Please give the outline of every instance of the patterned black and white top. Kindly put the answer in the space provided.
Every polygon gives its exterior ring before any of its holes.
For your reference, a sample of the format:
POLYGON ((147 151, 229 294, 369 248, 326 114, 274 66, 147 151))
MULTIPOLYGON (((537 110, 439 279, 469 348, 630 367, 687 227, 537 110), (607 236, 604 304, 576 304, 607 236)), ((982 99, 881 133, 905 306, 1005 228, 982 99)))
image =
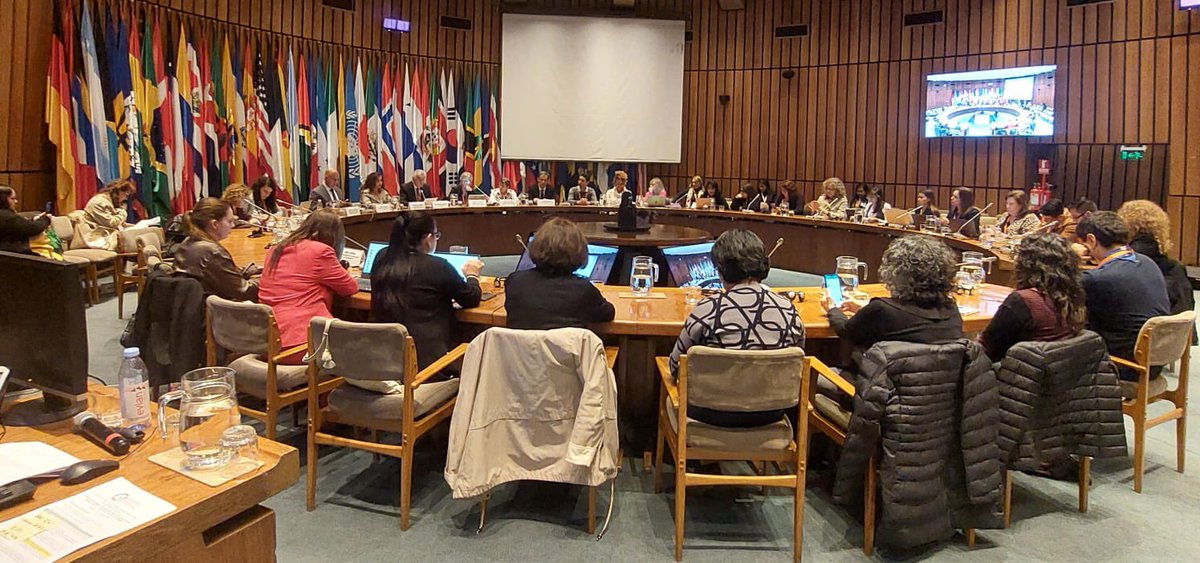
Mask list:
POLYGON ((757 282, 737 285, 727 291, 700 301, 689 316, 671 354, 669 363, 672 374, 677 373, 680 358, 690 347, 702 345, 718 348, 761 350, 795 347, 803 348, 805 341, 804 328, 798 312, 788 299, 771 291, 757 282))

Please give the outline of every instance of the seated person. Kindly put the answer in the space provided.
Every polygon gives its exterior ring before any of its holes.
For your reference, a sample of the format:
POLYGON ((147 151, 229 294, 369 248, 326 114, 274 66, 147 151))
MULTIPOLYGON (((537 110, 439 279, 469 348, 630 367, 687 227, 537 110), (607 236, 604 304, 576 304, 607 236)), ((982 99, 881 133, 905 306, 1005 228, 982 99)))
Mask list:
POLYGON ((188 236, 174 251, 175 270, 199 280, 207 295, 216 295, 224 299, 236 301, 256 301, 260 282, 251 278, 260 273, 262 269, 253 264, 238 268, 227 250, 220 243, 229 236, 235 225, 234 210, 228 202, 210 197, 199 200, 191 211, 183 214, 183 227, 188 236))
MULTIPOLYGON (((251 194, 250 189, 243 184, 236 183, 228 185, 220 195, 220 200, 228 205, 232 210, 236 219, 243 222, 249 222, 252 217, 251 208, 247 203, 247 199, 251 194)), ((240 226, 236 221, 234 227, 240 226)))
POLYGON ((822 183, 823 193, 817 200, 809 202, 805 208, 806 214, 829 219, 845 219, 847 211, 847 204, 845 183, 837 177, 827 179, 822 183))
POLYGON ((877 343, 884 341, 936 344, 951 342, 963 337, 962 320, 958 307, 951 294, 955 287, 957 260, 953 252, 938 239, 922 235, 910 235, 892 241, 884 252, 879 272, 881 280, 890 293, 890 297, 874 297, 864 306, 848 298, 840 305, 834 304, 826 294, 820 302, 828 317, 830 325, 839 337, 851 343, 853 363, 857 366, 863 354, 877 343), (855 313, 850 317, 846 317, 845 311, 855 313))
POLYGON ((1068 212, 1077 224, 1085 217, 1089 214, 1098 210, 1097 205, 1092 201, 1086 198, 1081 197, 1068 208, 1068 212))
POLYGON ((458 183, 450 188, 446 195, 448 199, 461 201, 465 203, 471 195, 487 196, 475 186, 473 176, 470 172, 461 172, 458 183))
MULTIPOLYGON (((689 316, 670 356, 669 364, 672 374, 677 374, 680 358, 693 346, 755 350, 768 350, 795 347, 803 348, 805 341, 804 327, 797 311, 790 300, 771 291, 760 283, 767 276, 770 268, 766 250, 760 238, 748 229, 734 229, 722 233, 713 246, 712 258, 724 286, 723 293, 700 300, 689 316)), ((729 412, 712 410, 689 405, 688 416, 706 424, 729 427, 756 427, 776 422, 785 414, 784 410, 752 412, 729 412)))
POLYGON ((495 204, 502 201, 511 202, 516 202, 519 198, 517 192, 513 190, 511 180, 507 178, 502 178, 498 187, 489 196, 489 203, 495 204))
POLYGON ((1172 244, 1170 237, 1170 219, 1164 210, 1156 204, 1148 200, 1135 200, 1124 203, 1116 213, 1127 225, 1132 236, 1129 245, 1132 250, 1148 257, 1158 266, 1163 275, 1167 288, 1172 314, 1176 314, 1195 309, 1195 301, 1193 291, 1184 264, 1165 255, 1170 251, 1172 244))
MULTIPOLYGON (((345 244, 345 231, 340 218, 329 210, 318 210, 307 215, 300 227, 285 238, 269 252, 259 289, 260 302, 272 307, 277 322, 282 346, 286 349, 307 343, 309 323, 313 317, 332 317, 331 308, 334 295, 348 297, 358 292, 358 283, 340 263, 340 253, 345 244)), ((301 350, 280 362, 286 364, 301 364, 305 352, 301 350)))
POLYGON ((1085 297, 1081 281, 1081 270, 1078 258, 1065 239, 1052 233, 1037 233, 1024 239, 1015 258, 1015 289, 1000 306, 979 339, 992 362, 1000 362, 1014 344, 1027 341, 1059 341, 1077 336, 1083 328, 1086 316, 1085 297))
POLYGON ((459 342, 454 303, 465 309, 479 306, 482 293, 478 277, 484 263, 477 260, 467 261, 462 270, 466 280, 445 260, 429 254, 436 251, 441 234, 433 217, 425 212, 415 211, 397 216, 392 227, 388 248, 377 256, 371 275, 372 292, 371 317, 373 321, 404 324, 415 341, 419 367, 424 368, 446 354, 459 342))
POLYGON ((704 181, 702 198, 708 200, 707 204, 698 207, 705 209, 727 209, 728 205, 717 182, 711 179, 704 181))
POLYGON ((659 178, 652 178, 649 183, 647 191, 641 200, 642 205, 647 205, 651 198, 667 198, 668 194, 663 181, 659 178))
POLYGON ((685 208, 696 208, 696 198, 702 197, 703 191, 703 178, 697 175, 692 177, 688 185, 687 189, 682 192, 675 197, 674 202, 685 208))
POLYGON ((848 202, 848 215, 853 215, 855 211, 860 211, 866 208, 867 202, 867 197, 870 191, 870 185, 863 183, 857 184, 853 193, 848 202))
POLYGON ((617 170, 614 175, 614 186, 605 193, 602 199, 602 205, 610 207, 615 207, 620 205, 627 189, 628 174, 624 171, 617 170))
POLYGON ((391 196, 384 187, 381 174, 372 171, 365 179, 360 189, 360 204, 364 206, 390 203, 391 196))
MULTIPOLYGON (((1130 239, 1130 229, 1116 213, 1098 211, 1087 214, 1077 226, 1077 236, 1092 258, 1099 261, 1097 268, 1083 272, 1082 283, 1086 296, 1087 328, 1096 332, 1103 338, 1111 355, 1131 360, 1138 335, 1145 322, 1152 317, 1170 315, 1170 304, 1163 274, 1149 257, 1135 252, 1127 246, 1130 239)), ((1126 368, 1119 368, 1121 379, 1137 380, 1137 373, 1126 368)))
POLYGON ((276 186, 273 180, 268 176, 264 175, 254 182, 251 188, 253 204, 261 210, 273 215, 279 213, 280 210, 276 200, 275 194, 276 186))
POLYGON ((549 174, 546 170, 538 173, 535 185, 527 188, 528 197, 531 199, 544 199, 557 200, 559 196, 559 192, 557 188, 549 183, 549 174))
POLYGON ((559 218, 552 218, 537 230, 529 247, 529 256, 535 265, 534 269, 515 272, 508 277, 505 286, 507 327, 521 329, 549 329, 567 327, 585 327, 589 324, 608 322, 614 318, 615 308, 589 280, 577 276, 573 273, 588 262, 587 239, 575 223, 559 218))
POLYGON ((329 207, 339 206, 345 204, 345 197, 342 195, 340 185, 340 175, 336 169, 326 169, 323 174, 323 183, 311 190, 309 202, 310 208, 329 207))
POLYGON ((1048 232, 1056 234, 1070 242, 1075 241, 1076 227, 1076 223, 1074 219, 1070 214, 1066 212, 1065 206, 1060 199, 1051 199, 1041 206, 1038 213, 1039 213, 1042 226, 1054 224, 1054 227, 1048 227, 1048 232))
POLYGON ((404 184, 401 189, 399 195, 401 202, 407 204, 413 202, 422 202, 428 199, 432 198, 432 192, 429 186, 426 182, 427 178, 427 173, 423 170, 415 170, 412 175, 412 179, 404 184))
POLYGON ((864 220, 870 220, 874 222, 886 222, 886 215, 884 211, 892 208, 891 204, 887 202, 884 193, 884 189, 880 186, 868 186, 866 201, 863 211, 863 215, 864 220))
POLYGON ((931 189, 923 189, 917 193, 917 206, 913 211, 913 215, 917 215, 933 217, 939 216, 940 212, 935 204, 935 192, 931 189))
POLYGON ((796 211, 802 209, 802 203, 799 191, 792 180, 785 180, 780 186, 779 191, 772 196, 769 202, 772 208, 780 209, 782 211, 796 211))
POLYGON ((567 201, 575 205, 588 205, 595 204, 599 198, 598 191, 593 187, 589 185, 589 181, 586 175, 581 174, 577 176, 577 185, 568 190, 567 201))
POLYGON ((50 215, 46 213, 40 213, 31 220, 17 214, 17 206, 19 202, 15 190, 8 186, 0 186, 0 251, 32 255, 36 254, 30 248, 30 239, 45 233, 50 224, 50 215))
POLYGON ((974 205, 975 196, 972 189, 965 187, 958 187, 951 191, 950 206, 947 217, 950 220, 961 221, 970 225, 963 229, 963 233, 972 237, 977 236, 979 231, 979 217, 982 211, 974 205), (969 228, 973 233, 966 233, 969 228))
POLYGON ((766 212, 769 208, 764 197, 755 186, 754 184, 747 182, 742 185, 740 190, 734 197, 730 203, 730 211, 738 211, 766 212))
POLYGON ((1011 237, 1021 236, 1034 231, 1041 226, 1041 222, 1037 215, 1030 209, 1028 196, 1023 190, 1013 190, 1007 193, 1005 200, 1006 211, 997 218, 997 224, 1001 232, 1011 237))
POLYGON ((118 180, 107 185, 88 201, 83 211, 83 218, 80 226, 82 235, 88 247, 116 251, 119 247, 119 231, 125 227, 127 219, 126 205, 129 199, 137 190, 130 180, 118 180))

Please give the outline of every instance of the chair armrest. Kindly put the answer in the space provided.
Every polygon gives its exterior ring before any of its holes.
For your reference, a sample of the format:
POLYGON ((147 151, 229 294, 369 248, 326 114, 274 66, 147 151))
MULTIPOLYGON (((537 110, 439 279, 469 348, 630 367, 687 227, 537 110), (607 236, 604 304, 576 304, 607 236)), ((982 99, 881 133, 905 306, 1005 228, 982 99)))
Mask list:
POLYGON ((670 370, 668 357, 656 357, 656 364, 664 387, 673 406, 679 407, 679 396, 678 389, 670 370))
POLYGON ((462 357, 465 353, 469 345, 464 342, 416 374, 412 383, 413 388, 417 387, 430 378, 436 375, 462 357))
POLYGON ((282 359, 294 354, 297 352, 306 351, 309 345, 306 343, 282 351, 278 354, 271 358, 272 363, 279 363, 282 359))
POLYGON ((619 348, 611 346, 609 347, 605 347, 605 353, 607 366, 612 370, 615 365, 619 352, 619 348))
POLYGON ((1110 355, 1110 360, 1115 364, 1136 370, 1139 374, 1149 373, 1146 367, 1116 356, 1110 355))
POLYGON ((834 384, 839 390, 851 396, 855 396, 856 392, 855 387, 839 374, 835 372, 816 357, 810 355, 810 367, 815 376, 824 377, 834 384))

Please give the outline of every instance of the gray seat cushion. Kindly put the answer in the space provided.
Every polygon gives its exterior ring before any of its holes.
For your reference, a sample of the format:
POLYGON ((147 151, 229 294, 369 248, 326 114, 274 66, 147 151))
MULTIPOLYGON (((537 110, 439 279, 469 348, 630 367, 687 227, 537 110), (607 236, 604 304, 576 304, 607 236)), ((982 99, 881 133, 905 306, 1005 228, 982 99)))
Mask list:
MULTIPOLYGON (((260 398, 266 398, 266 389, 268 368, 265 361, 254 355, 245 355, 238 358, 228 365, 236 371, 236 385, 238 391, 260 398)), ((276 365, 277 391, 282 392, 294 390, 306 386, 308 365, 276 365)))
MULTIPOLYGON (((736 451, 755 451, 759 450, 780 451, 787 450, 794 437, 794 432, 786 417, 782 417, 779 422, 764 426, 751 428, 732 428, 713 426, 689 418, 687 437, 687 446, 692 447, 717 450, 736 451)), ((669 422, 674 430, 678 433, 678 412, 671 404, 669 398, 664 398, 670 416, 669 422)))
POLYGON ((851 413, 843 408, 833 399, 822 394, 818 394, 813 397, 812 406, 818 413, 838 427, 844 430, 848 429, 851 413))
POLYGON ((67 250, 63 252, 64 257, 71 256, 82 258, 97 263, 110 261, 117 258, 117 253, 108 250, 85 248, 87 249, 81 249, 67 250))
MULTIPOLYGON (((343 423, 360 426, 371 426, 370 420, 399 420, 403 417, 404 393, 383 394, 367 390, 351 385, 342 385, 330 393, 328 401, 328 410, 336 414, 343 423)), ((460 381, 456 378, 446 381, 425 383, 418 387, 414 395, 414 415, 420 417, 456 397, 460 381)))
MULTIPOLYGON (((1164 393, 1168 390, 1168 382, 1165 376, 1160 375, 1149 380, 1148 398, 1152 399, 1155 397, 1164 393)), ((1120 383, 1122 395, 1124 399, 1135 399, 1137 395, 1138 382, 1134 381, 1121 380, 1120 383)))

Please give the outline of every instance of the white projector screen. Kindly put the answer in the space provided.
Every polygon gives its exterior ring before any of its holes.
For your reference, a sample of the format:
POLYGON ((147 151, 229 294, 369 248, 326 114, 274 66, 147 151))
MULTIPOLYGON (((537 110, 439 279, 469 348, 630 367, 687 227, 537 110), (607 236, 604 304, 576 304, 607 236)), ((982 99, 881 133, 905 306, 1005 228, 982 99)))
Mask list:
POLYGON ((684 21, 504 14, 502 23, 501 148, 503 159, 612 161, 617 162, 681 162, 684 21))

